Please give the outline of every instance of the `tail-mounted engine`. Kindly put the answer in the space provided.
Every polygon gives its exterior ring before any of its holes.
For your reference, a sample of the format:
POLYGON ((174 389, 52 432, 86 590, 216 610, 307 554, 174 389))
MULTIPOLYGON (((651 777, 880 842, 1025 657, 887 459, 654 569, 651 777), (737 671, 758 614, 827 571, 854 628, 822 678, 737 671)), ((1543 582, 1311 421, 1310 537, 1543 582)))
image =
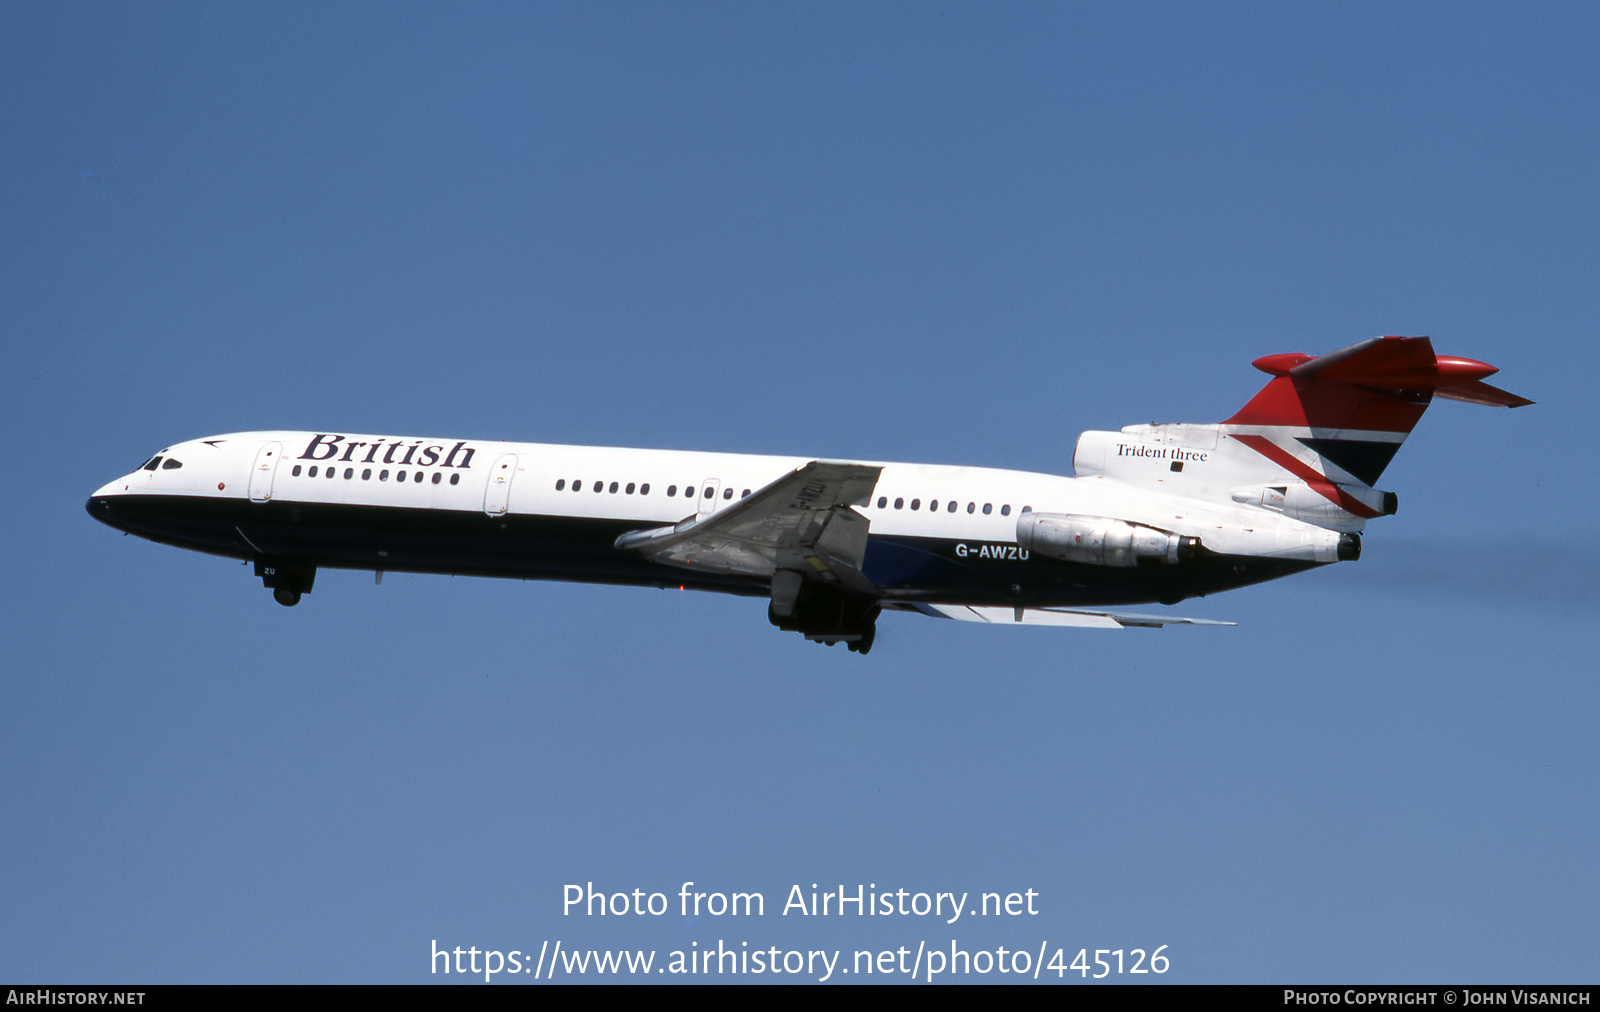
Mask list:
POLYGON ((1356 485, 1325 483, 1318 489, 1304 483, 1290 482, 1238 487, 1230 491, 1230 497, 1233 502, 1264 508, 1298 520, 1341 531, 1359 531, 1369 517, 1394 515, 1398 510, 1397 494, 1356 485))
POLYGON ((1109 518, 1059 514, 1025 513, 1017 521, 1017 538, 1019 547, 1048 557, 1074 562, 1106 566, 1169 565, 1187 561, 1198 556, 1203 549, 1199 538, 1182 536, 1140 524, 1109 518))

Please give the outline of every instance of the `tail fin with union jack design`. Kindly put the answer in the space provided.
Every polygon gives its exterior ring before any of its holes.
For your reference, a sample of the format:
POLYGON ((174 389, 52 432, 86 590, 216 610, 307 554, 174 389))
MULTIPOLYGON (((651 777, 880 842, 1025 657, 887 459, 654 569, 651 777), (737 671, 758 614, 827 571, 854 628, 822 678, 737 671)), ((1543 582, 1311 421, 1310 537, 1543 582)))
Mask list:
POLYGON ((1534 402, 1482 382, 1498 370, 1477 360, 1436 355, 1429 338, 1388 336, 1372 339, 1320 357, 1299 353, 1265 356, 1252 364, 1274 378, 1231 418, 1218 425, 1135 425, 1116 433, 1084 433, 1075 456, 1076 472, 1195 497, 1259 506, 1337 530, 1360 530, 1367 519, 1396 512, 1397 497, 1373 487, 1435 396, 1482 405, 1520 407, 1534 402))

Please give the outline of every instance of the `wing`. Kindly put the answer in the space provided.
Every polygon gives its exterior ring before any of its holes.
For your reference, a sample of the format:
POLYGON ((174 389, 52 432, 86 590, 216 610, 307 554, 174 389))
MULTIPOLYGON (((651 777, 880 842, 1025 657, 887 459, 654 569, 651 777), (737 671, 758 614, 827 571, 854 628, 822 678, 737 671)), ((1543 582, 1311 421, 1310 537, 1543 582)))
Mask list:
POLYGON ((1168 624, 1235 626, 1234 622, 1170 616, 1052 608, 1014 608, 1010 607, 916 604, 913 609, 934 617, 964 621, 1011 625, 1016 624, 1118 629, 1128 627, 1158 628, 1168 624))
POLYGON ((615 546, 662 563, 688 569, 769 577, 777 570, 793 570, 806 574, 808 579, 838 582, 854 592, 871 593, 876 589, 860 570, 868 536, 869 520, 850 507, 868 502, 883 469, 857 463, 817 460, 804 465, 719 512, 702 517, 691 517, 673 526, 629 532, 618 538, 615 546))

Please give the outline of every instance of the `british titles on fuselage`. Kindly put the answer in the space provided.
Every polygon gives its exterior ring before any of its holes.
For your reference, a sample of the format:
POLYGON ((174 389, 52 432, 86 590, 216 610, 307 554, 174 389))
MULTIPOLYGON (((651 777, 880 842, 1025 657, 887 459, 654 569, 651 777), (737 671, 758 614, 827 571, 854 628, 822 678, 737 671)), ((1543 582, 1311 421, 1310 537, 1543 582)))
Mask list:
POLYGON ((465 441, 457 441, 446 455, 442 444, 424 445, 426 441, 420 439, 408 441, 379 439, 371 443, 358 440, 347 440, 344 435, 316 433, 298 459, 313 462, 357 462, 356 452, 361 448, 366 447, 366 454, 358 462, 442 467, 464 469, 470 468, 475 449, 467 446, 465 441), (395 460, 395 454, 403 448, 405 452, 401 459, 395 460), (381 448, 383 455, 380 461, 377 456, 381 448), (438 463, 442 454, 444 462, 438 463))

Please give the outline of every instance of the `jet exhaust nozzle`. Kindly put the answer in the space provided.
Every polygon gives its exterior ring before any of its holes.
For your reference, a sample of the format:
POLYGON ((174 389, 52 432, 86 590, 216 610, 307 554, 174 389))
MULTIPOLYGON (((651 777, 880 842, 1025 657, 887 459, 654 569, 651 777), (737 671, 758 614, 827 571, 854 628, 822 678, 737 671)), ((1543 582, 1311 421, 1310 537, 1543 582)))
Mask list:
POLYGON ((1354 561, 1359 560, 1361 553, 1361 537, 1359 532, 1342 533, 1339 539, 1337 549, 1337 560, 1342 561, 1354 561))

